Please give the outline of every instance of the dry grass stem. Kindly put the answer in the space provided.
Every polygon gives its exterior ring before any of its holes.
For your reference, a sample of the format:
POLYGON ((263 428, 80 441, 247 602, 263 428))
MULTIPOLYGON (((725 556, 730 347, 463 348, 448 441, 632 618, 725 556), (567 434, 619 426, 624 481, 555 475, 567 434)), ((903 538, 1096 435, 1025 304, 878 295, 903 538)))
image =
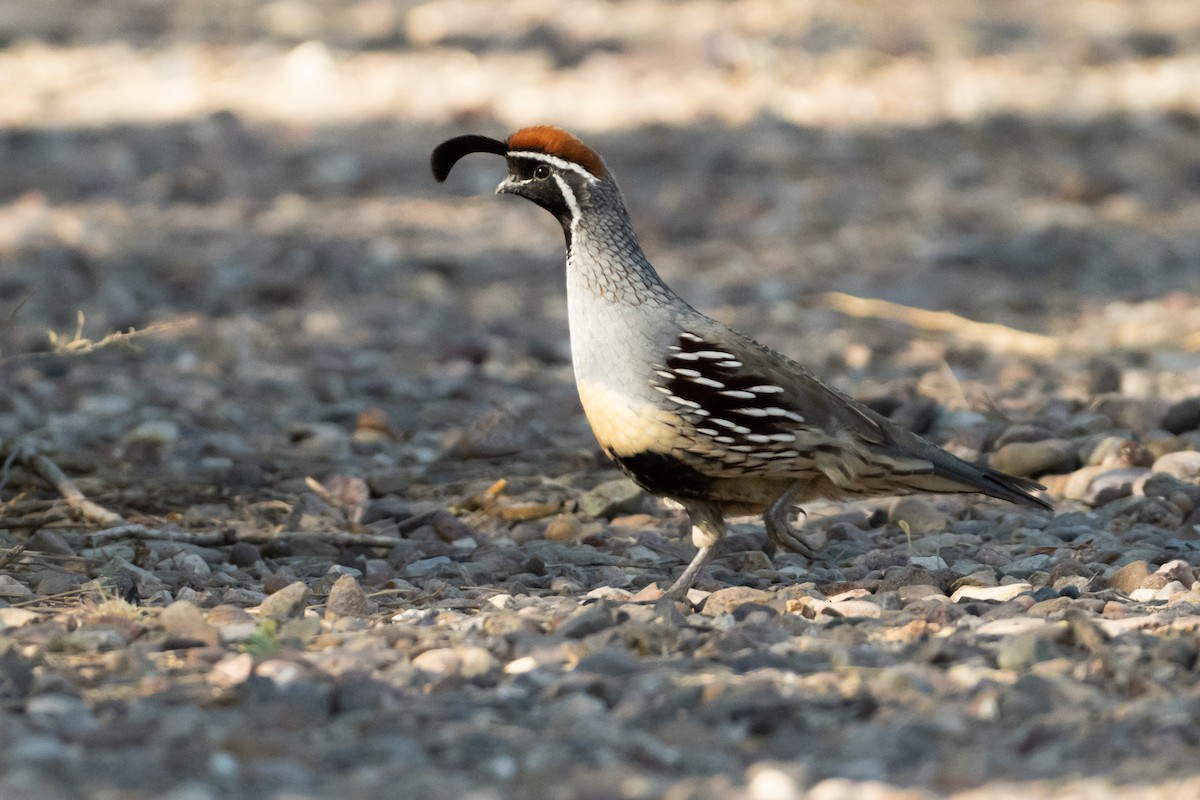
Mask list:
POLYGON ((981 345, 993 351, 1018 353, 1038 357, 1052 357, 1064 350, 1064 342, 1057 338, 1015 329, 996 323, 982 323, 945 311, 932 311, 873 298, 864 298, 839 292, 827 292, 817 295, 817 301, 847 315, 899 321, 921 330, 945 332, 971 343, 981 345))
POLYGON ((125 522, 124 518, 88 499, 54 462, 44 455, 33 453, 24 459, 34 471, 57 491, 67 504, 71 516, 80 521, 109 526, 119 525, 125 522))
POLYGON ((18 544, 2 556, 0 556, 0 570, 6 567, 25 551, 26 545, 23 543, 18 544))

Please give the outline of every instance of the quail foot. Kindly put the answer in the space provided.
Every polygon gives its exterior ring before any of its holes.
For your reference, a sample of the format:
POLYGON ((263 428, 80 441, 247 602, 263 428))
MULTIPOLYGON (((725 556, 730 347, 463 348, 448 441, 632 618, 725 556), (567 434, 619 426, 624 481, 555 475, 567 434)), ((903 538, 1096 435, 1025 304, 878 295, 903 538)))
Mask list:
POLYGON ((503 141, 480 135, 454 137, 434 149, 430 166, 440 183, 468 153, 489 153, 505 157, 509 171, 496 193, 520 195, 547 210, 560 222, 566 238, 566 287, 573 368, 583 409, 601 448, 624 472, 651 494, 677 501, 689 515, 697 553, 665 595, 682 599, 725 535, 727 516, 762 515, 770 541, 785 549, 812 554, 787 521, 796 506, 812 500, 928 493, 974 492, 1047 510, 1051 505, 1033 493, 1040 484, 963 461, 821 382, 801 365, 693 309, 661 280, 639 245, 618 186, 600 156, 574 136, 553 126, 520 129, 503 141))

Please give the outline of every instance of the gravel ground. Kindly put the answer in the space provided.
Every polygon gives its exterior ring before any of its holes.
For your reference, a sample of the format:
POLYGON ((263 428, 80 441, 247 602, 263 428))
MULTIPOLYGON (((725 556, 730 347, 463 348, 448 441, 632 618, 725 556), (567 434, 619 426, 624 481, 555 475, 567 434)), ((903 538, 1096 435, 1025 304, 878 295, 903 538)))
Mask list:
POLYGON ((602 2, 131 0, 107 2, 6 0, 0 14, 0 432, 0 799, 214 800, 218 798, 595 798, 883 800, 1200 797, 1200 6, 1189 0, 1036 3, 602 2), (655 600, 692 555, 680 513, 632 488, 599 454, 576 399, 569 363, 559 232, 530 204, 491 196, 501 165, 466 161, 443 188, 428 177, 428 151, 445 136, 555 122, 586 136, 620 178, 651 259, 692 304, 805 362, 830 381, 955 452, 1045 482, 1057 507, 1053 516, 962 495, 812 506, 800 523, 825 560, 768 552, 760 522, 739 523, 685 606, 655 600))

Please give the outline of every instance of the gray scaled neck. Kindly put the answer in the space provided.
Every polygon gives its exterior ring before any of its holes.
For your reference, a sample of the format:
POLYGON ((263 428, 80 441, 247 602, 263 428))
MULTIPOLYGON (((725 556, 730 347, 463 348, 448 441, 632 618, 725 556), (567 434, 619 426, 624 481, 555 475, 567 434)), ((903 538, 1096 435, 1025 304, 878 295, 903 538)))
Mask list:
POLYGON ((582 211, 570 224, 567 239, 567 284, 569 301, 573 307, 579 302, 635 306, 646 304, 671 306, 681 301, 663 282, 646 257, 637 239, 619 191, 611 178, 588 185, 586 197, 580 198, 582 211))
POLYGON ((615 185, 607 180, 588 185, 592 193, 580 204, 584 212, 571 224, 567 260, 567 295, 572 357, 579 390, 593 427, 597 426, 596 407, 606 404, 634 403, 626 410, 632 420, 643 413, 628 409, 652 407, 658 396, 650 397, 653 372, 679 334, 680 325, 695 312, 664 284, 642 251, 615 185))

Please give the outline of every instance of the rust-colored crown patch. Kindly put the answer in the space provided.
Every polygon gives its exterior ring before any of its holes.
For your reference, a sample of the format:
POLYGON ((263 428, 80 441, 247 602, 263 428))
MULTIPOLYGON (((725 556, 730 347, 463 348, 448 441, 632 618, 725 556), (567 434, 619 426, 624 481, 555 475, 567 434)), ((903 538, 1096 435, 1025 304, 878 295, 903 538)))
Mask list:
POLYGON ((598 178, 604 179, 607 173, 603 162, 598 154, 573 135, 562 129, 552 126, 536 126, 522 129, 512 134, 506 142, 510 150, 538 152, 554 156, 579 165, 598 178))

